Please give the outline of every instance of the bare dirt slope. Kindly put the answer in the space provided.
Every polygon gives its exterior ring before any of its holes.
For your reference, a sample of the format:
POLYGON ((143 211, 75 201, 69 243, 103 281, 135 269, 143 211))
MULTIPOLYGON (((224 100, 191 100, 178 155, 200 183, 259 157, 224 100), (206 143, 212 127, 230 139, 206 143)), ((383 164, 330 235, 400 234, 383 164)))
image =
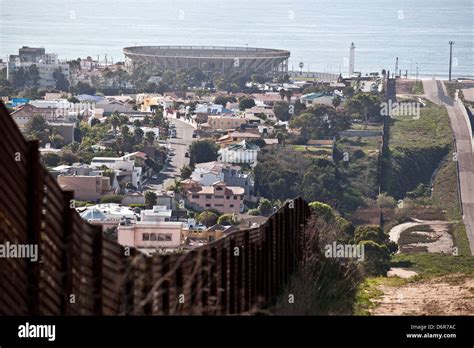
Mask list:
POLYGON ((379 288, 383 293, 379 298, 372 300, 377 306, 371 310, 371 315, 474 315, 474 278, 466 278, 464 275, 457 274, 409 283, 399 286, 380 285, 379 288))

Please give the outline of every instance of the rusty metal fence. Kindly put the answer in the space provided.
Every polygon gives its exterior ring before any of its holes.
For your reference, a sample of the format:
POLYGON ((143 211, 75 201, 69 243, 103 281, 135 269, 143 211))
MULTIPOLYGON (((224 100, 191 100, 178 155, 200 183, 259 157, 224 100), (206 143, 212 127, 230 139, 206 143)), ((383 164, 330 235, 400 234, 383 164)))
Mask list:
POLYGON ((62 191, 54 179, 40 163, 38 141, 26 141, 4 106, 0 102, 0 245, 38 245, 40 258, 35 263, 26 258, 0 257, 0 315, 221 315, 253 312, 272 303, 301 259, 304 227, 309 213, 308 205, 300 198, 290 201, 258 228, 238 231, 207 245, 188 252, 148 257, 136 250, 123 247, 104 235, 99 227, 88 224, 72 208, 73 192, 62 191))

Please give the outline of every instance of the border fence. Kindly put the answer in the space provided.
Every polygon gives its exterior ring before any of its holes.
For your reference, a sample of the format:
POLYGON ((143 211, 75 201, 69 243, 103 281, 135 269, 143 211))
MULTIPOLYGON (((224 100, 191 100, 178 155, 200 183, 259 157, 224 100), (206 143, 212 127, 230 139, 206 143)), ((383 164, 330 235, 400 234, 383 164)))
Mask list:
POLYGON ((185 253, 147 256, 132 248, 123 247, 103 234, 101 228, 83 221, 73 208, 73 192, 62 191, 54 179, 42 165, 40 161, 37 141, 26 141, 4 106, 0 102, 0 244, 37 245, 40 252, 37 263, 25 258, 0 257, 0 315, 220 315, 255 312, 271 304, 302 258, 304 231, 310 208, 302 198, 289 201, 258 228, 236 231, 221 239, 185 253))

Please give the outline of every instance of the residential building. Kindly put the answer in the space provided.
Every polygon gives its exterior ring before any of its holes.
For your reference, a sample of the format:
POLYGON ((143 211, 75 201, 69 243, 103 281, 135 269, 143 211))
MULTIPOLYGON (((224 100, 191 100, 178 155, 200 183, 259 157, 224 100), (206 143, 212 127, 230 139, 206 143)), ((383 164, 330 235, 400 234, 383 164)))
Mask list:
POLYGON ((224 148, 221 148, 218 152, 220 161, 224 163, 235 163, 237 164, 242 163, 247 164, 256 165, 258 153, 261 149, 257 146, 245 140, 244 140, 239 143, 230 145, 224 148))
POLYGON ((134 112, 133 107, 131 104, 124 102, 116 100, 113 100, 103 99, 97 102, 96 101, 95 107, 98 108, 103 109, 103 113, 106 115, 110 115, 115 112, 123 113, 134 112))
POLYGON ((220 147, 224 147, 228 145, 233 144, 239 143, 244 140, 253 140, 260 139, 261 135, 244 132, 246 133, 240 132, 231 132, 219 138, 216 144, 220 146, 220 147))
POLYGON ((249 199, 254 192, 254 180, 251 173, 244 173, 240 166, 214 161, 210 162, 196 164, 190 179, 183 181, 182 186, 185 190, 198 184, 202 186, 209 186, 218 181, 223 181, 230 186, 236 186, 244 188, 245 198, 249 199))
POLYGON ((135 166, 135 162, 132 160, 126 160, 122 158, 106 157, 94 157, 91 162, 91 167, 95 169, 102 169, 104 166, 115 171, 116 177, 119 182, 131 182, 133 186, 138 187, 141 185, 141 180, 142 168, 138 166, 135 166))
POLYGON ((172 214, 172 210, 167 208, 166 206, 160 206, 156 205, 158 206, 153 206, 153 209, 147 210, 142 210, 141 213, 141 221, 145 221, 150 222, 150 221, 157 222, 170 221, 172 214))
POLYGON ((7 80, 14 81, 16 73, 22 68, 27 71, 34 64, 38 70, 39 76, 37 83, 37 86, 47 88, 56 86, 56 80, 53 75, 56 70, 60 70, 68 81, 70 77, 69 70, 69 64, 65 63, 60 63, 56 53, 46 53, 44 48, 36 48, 24 46, 18 50, 20 51, 18 55, 10 55, 7 64, 7 80))
POLYGON ((63 190, 73 191, 75 199, 83 201, 97 201, 104 195, 111 193, 110 178, 106 176, 102 176, 72 175, 59 175, 57 178, 58 183, 63 190))
POLYGON ((138 221, 134 223, 124 224, 119 225, 117 234, 118 236, 118 243, 122 245, 137 248, 144 251, 152 252, 155 250, 165 248, 177 248, 181 246, 182 242, 182 238, 183 222, 170 222, 138 221))
POLYGON ((186 198, 188 203, 199 207, 202 209, 215 209, 223 213, 239 213, 243 211, 244 207, 243 203, 245 191, 243 187, 228 186, 225 182, 221 181, 215 183, 210 186, 205 186, 197 185, 191 188, 186 191, 186 198))
POLYGON ((201 125, 204 127, 209 126, 213 130, 222 130, 237 129, 242 125, 247 123, 246 119, 242 117, 231 116, 221 115, 216 116, 208 116, 207 123, 201 125))
POLYGON ((196 226, 192 228, 185 229, 184 234, 186 237, 186 243, 190 245, 195 245, 196 241, 198 243, 205 244, 217 240, 230 233, 239 230, 234 226, 225 226, 220 224, 216 224, 208 228, 201 226, 196 226))

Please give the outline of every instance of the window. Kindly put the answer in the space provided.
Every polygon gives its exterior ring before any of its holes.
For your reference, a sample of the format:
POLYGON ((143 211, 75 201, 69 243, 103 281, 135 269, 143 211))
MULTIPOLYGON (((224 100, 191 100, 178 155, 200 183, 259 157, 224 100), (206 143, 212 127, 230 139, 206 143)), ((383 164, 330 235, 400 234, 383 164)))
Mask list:
POLYGON ((233 208, 235 206, 232 204, 231 203, 230 208, 233 208))
POLYGON ((215 199, 222 199, 225 197, 222 195, 217 195, 216 194, 215 199))
POLYGON ((157 236, 156 233, 151 233, 150 236, 150 240, 152 241, 156 241, 157 240, 157 236))
POLYGON ((150 239, 150 234, 148 233, 143 233, 142 236, 142 241, 149 241, 150 239))
POLYGON ((199 199, 199 195, 192 195, 192 198, 195 199, 199 199))
POLYGON ((164 241, 171 241, 172 239, 172 234, 170 233, 165 233, 164 236, 164 241))
POLYGON ((213 206, 218 207, 223 207, 223 204, 216 204, 213 206))
POLYGON ((162 233, 158 233, 158 239, 156 240, 160 241, 164 241, 165 239, 164 234, 162 233))
POLYGON ((237 200, 237 196, 234 195, 234 200, 237 200))
POLYGON ((206 199, 212 199, 212 196, 210 195, 206 195, 206 199))
POLYGON ((230 197, 231 196, 226 196, 226 200, 227 198, 229 201, 230 197))
POLYGON ((211 207, 211 204, 205 204, 206 207, 211 207))
POLYGON ((217 186, 216 191, 221 191, 224 189, 222 187, 218 187, 217 186))

